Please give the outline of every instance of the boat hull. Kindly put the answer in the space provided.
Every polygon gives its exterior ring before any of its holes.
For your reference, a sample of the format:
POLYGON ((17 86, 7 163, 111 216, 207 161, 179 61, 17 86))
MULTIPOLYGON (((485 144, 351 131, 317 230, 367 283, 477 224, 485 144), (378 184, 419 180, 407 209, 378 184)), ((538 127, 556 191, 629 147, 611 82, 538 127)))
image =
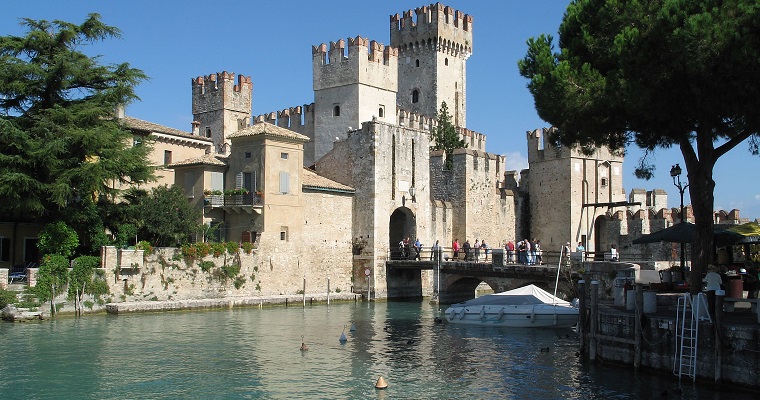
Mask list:
POLYGON ((495 306, 482 305, 474 306, 453 305, 446 310, 446 318, 449 323, 485 326, 494 326, 528 328, 561 328, 574 326, 578 321, 578 308, 546 304, 541 305, 495 306))

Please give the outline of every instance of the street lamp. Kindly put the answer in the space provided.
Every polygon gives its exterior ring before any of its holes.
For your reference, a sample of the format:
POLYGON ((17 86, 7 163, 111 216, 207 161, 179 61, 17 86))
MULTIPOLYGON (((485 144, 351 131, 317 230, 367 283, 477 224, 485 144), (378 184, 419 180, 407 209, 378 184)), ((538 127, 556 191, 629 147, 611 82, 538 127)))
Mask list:
POLYGON ((409 187, 408 192, 411 198, 413 203, 417 201, 416 200, 415 196, 416 190, 413 185, 412 187, 409 187))
MULTIPOLYGON (((680 195, 680 220, 682 224, 684 221, 684 191, 688 188, 689 184, 687 183, 683 185, 680 178, 682 171, 678 163, 672 166, 670 173, 673 180, 674 185, 678 188, 680 195)), ((681 268, 685 268, 685 252, 684 243, 681 243, 681 253, 680 258, 681 268)))

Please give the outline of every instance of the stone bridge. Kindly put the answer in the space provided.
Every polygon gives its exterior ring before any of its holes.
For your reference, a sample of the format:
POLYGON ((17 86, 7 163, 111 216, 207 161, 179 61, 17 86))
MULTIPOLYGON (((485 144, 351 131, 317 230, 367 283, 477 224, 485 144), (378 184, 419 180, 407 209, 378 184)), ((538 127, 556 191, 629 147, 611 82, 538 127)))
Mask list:
MULTIPOLYGON (((441 304, 453 304, 474 298, 477 286, 482 282, 486 283, 495 293, 533 284, 549 292, 553 292, 557 273, 557 265, 533 265, 511 264, 500 265, 492 263, 456 261, 441 261, 439 266, 436 261, 392 260, 386 262, 388 299, 419 298, 423 296, 422 270, 429 270, 433 272, 432 294, 438 293, 441 304)), ((568 298, 575 298, 575 290, 572 283, 572 273, 563 268, 559 281, 558 293, 564 294, 568 298)))

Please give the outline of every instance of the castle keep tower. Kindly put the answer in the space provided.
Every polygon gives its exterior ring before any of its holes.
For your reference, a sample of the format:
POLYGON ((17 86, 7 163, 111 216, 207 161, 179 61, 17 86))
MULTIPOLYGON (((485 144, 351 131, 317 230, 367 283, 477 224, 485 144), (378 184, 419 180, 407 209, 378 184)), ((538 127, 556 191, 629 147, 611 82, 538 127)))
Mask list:
POLYGON ((313 47, 313 85, 315 101, 314 118, 315 129, 314 138, 314 160, 318 160, 331 149, 336 138, 345 139, 349 130, 360 129, 361 123, 375 119, 380 122, 395 123, 397 75, 397 50, 358 36, 354 38, 349 38, 347 47, 345 40, 330 43, 329 53, 325 43, 313 47))
POLYGON ((193 133, 213 139, 215 153, 226 155, 230 153, 230 145, 226 136, 249 125, 252 112, 252 82, 250 76, 239 75, 236 83, 234 73, 225 72, 203 76, 192 79, 192 95, 193 133))
POLYGON ((390 22, 391 46, 398 49, 399 56, 398 69, 398 97, 397 102, 400 108, 419 114, 433 116, 438 110, 442 102, 447 102, 454 126, 466 127, 466 61, 472 52, 472 16, 437 3, 415 9, 416 21, 412 18, 412 10, 403 12, 403 16, 391 15, 390 22))

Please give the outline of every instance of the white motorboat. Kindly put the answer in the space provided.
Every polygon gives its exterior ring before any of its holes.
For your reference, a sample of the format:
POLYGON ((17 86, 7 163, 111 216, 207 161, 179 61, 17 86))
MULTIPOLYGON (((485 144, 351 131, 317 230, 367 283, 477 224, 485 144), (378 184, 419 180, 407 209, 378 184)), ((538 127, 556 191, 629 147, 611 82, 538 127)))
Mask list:
POLYGON ((579 310, 568 302, 556 297, 534 285, 528 285, 512 290, 483 296, 461 303, 451 305, 445 312, 446 318, 450 323, 463 324, 511 327, 571 327, 578 322, 579 310))

